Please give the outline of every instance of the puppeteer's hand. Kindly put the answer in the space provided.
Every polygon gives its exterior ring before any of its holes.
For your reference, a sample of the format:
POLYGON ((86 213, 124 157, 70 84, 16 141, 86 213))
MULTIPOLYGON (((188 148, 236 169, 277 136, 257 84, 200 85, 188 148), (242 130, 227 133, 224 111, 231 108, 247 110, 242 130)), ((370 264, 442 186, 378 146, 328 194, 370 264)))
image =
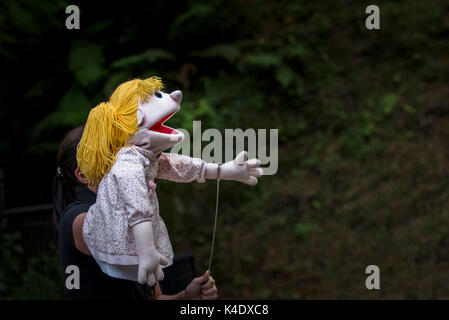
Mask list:
POLYGON ((211 275, 210 277, 210 273, 211 272, 207 271, 201 276, 193 279, 190 283, 185 290, 185 299, 190 300, 213 300, 217 299, 217 288, 215 284, 215 281, 211 275))
POLYGON ((260 166, 260 160, 256 159, 252 159, 248 160, 248 151, 241 151, 234 160, 228 162, 221 165, 220 178, 226 180, 233 180, 242 182, 251 185, 257 185, 258 181, 257 177, 261 176, 263 172, 260 166))

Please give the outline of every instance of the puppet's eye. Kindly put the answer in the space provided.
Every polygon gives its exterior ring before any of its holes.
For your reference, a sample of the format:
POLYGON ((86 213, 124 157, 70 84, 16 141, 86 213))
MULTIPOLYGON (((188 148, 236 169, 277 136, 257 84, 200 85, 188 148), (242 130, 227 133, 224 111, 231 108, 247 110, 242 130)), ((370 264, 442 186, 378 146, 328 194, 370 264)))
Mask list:
POLYGON ((158 98, 162 98, 162 94, 159 92, 155 92, 154 95, 158 98))

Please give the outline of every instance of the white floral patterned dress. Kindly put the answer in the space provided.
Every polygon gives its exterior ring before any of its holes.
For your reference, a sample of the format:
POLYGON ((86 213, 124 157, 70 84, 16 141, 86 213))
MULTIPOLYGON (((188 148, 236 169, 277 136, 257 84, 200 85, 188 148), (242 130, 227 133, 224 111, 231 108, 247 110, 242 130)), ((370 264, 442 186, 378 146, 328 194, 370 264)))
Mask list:
POLYGON ((178 182, 205 181, 205 162, 200 159, 169 153, 161 153, 157 155, 150 151, 136 146, 129 146, 121 149, 118 153, 115 161, 109 172, 102 180, 99 186, 96 203, 90 207, 86 215, 83 227, 83 238, 92 255, 105 273, 113 277, 137 281, 138 259, 132 227, 137 224, 144 221, 152 221, 155 249, 169 260, 169 265, 172 265, 173 252, 166 226, 160 214, 154 181, 155 178, 178 182))

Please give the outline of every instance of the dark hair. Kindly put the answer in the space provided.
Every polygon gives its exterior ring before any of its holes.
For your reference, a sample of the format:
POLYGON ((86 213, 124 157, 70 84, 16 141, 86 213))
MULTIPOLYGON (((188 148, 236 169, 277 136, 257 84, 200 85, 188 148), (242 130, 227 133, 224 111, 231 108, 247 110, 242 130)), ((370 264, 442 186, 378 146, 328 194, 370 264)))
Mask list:
POLYGON ((74 129, 65 135, 61 143, 57 154, 56 161, 57 167, 53 182, 53 199, 54 203, 53 216, 53 220, 56 227, 58 230, 59 221, 66 207, 75 200, 75 188, 79 183, 75 175, 75 171, 78 166, 76 157, 77 151, 77 147, 81 139, 84 128, 84 124, 74 129))

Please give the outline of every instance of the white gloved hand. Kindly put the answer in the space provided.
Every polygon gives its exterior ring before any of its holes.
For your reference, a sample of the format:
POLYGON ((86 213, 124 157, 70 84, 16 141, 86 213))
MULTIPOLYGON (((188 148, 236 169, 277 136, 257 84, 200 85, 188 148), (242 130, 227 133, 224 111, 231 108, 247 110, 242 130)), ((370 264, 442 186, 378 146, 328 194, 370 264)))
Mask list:
POLYGON ((149 253, 141 256, 139 256, 138 281, 141 284, 147 283, 149 286, 153 286, 156 282, 156 280, 161 281, 164 279, 164 274, 162 270, 160 265, 167 265, 168 263, 167 259, 156 251, 156 250, 153 246, 149 251, 149 253))
MULTIPOLYGON (((220 168, 220 179, 226 180, 230 180, 239 181, 246 184, 251 185, 256 185, 258 181, 257 177, 259 177, 264 173, 260 167, 260 160, 256 159, 252 159, 248 160, 248 151, 243 151, 238 154, 234 160, 228 162, 223 164, 220 168)), ((206 178, 211 179, 216 179, 218 171, 218 164, 208 163, 206 166, 206 178)))
POLYGON ((133 233, 135 238, 137 251, 139 259, 138 274, 138 282, 141 284, 147 283, 150 287, 156 284, 156 280, 161 281, 165 277, 160 265, 168 265, 168 260, 163 255, 159 254, 155 248, 154 243, 152 224, 151 221, 145 221, 133 226, 133 233))

